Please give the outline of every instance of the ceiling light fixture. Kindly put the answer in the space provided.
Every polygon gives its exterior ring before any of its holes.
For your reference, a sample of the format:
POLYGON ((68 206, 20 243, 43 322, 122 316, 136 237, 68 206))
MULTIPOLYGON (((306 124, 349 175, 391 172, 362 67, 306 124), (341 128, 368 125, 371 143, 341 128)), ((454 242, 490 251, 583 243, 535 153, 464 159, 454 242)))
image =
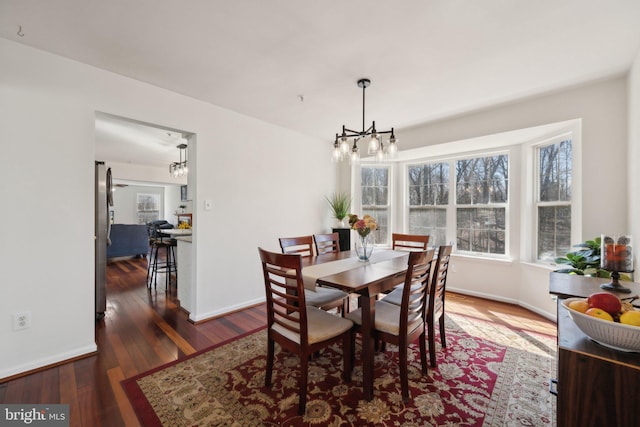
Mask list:
POLYGON ((372 82, 368 79, 364 78, 357 81, 358 87, 362 88, 362 131, 357 131, 348 129, 343 125, 341 134, 337 134, 333 146, 333 153, 332 157, 334 161, 339 162, 348 157, 351 163, 358 163, 360 158, 359 149, 356 143, 361 139, 370 135, 367 152, 370 155, 374 155, 377 161, 382 161, 388 156, 394 158, 398 151, 397 144, 393 129, 386 131, 378 131, 375 127, 375 121, 372 121, 372 125, 367 129, 365 129, 365 90, 372 82), (384 145, 379 136, 385 134, 391 134, 387 142, 387 146, 384 145))
POLYGON ((180 161, 171 163, 169 167, 170 174, 174 177, 181 177, 187 175, 188 171, 187 162, 187 144, 182 143, 176 146, 180 151, 180 161), (184 152, 184 161, 183 158, 183 150, 184 152))

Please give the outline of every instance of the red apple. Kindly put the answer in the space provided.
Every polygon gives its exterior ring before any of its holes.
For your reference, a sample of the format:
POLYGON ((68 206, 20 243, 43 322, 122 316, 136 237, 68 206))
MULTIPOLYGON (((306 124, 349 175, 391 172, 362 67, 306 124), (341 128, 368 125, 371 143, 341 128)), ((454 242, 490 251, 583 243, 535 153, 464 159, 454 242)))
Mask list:
POLYGON ((620 299, 616 296, 610 293, 606 292, 598 292, 592 294, 588 296, 587 301, 590 308, 599 308, 603 310, 612 315, 616 314, 620 312, 622 307, 620 299))

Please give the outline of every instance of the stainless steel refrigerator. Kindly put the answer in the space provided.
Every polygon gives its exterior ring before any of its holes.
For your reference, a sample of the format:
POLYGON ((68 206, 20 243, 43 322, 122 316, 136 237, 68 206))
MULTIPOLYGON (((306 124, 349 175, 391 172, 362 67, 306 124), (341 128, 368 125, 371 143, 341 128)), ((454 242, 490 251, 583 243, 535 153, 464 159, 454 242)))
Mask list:
POLYGON ((105 162, 95 161, 95 183, 96 187, 95 196, 95 297, 96 319, 100 319, 105 316, 106 308, 106 278, 107 246, 110 245, 110 227, 109 206, 113 206, 112 194, 111 169, 106 167, 105 162))

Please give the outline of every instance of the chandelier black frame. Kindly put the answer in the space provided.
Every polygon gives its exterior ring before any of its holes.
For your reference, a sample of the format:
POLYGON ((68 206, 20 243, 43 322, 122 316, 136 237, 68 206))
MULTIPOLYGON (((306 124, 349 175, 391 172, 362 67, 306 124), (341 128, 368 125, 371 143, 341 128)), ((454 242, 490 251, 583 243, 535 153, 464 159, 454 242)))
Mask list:
POLYGON ((334 161, 341 161, 350 153, 349 158, 352 163, 357 163, 360 157, 359 150, 357 145, 358 141, 365 137, 370 136, 368 148, 368 154, 375 155, 377 160, 383 160, 386 155, 393 157, 398 152, 397 141, 394 132, 394 128, 384 131, 378 131, 375 127, 375 120, 369 127, 365 129, 365 90, 372 83, 368 78, 363 78, 357 81, 358 87, 362 88, 362 131, 358 131, 346 128, 343 124, 341 134, 336 133, 335 140, 333 146, 333 157, 334 161), (383 143, 377 136, 384 134, 391 134, 386 148, 383 143))
POLYGON ((186 175, 188 173, 187 160, 187 144, 182 143, 176 146, 180 151, 180 162, 174 162, 170 163, 169 168, 170 174, 174 177, 178 177, 186 175), (184 152, 184 161, 183 158, 183 150, 184 152))

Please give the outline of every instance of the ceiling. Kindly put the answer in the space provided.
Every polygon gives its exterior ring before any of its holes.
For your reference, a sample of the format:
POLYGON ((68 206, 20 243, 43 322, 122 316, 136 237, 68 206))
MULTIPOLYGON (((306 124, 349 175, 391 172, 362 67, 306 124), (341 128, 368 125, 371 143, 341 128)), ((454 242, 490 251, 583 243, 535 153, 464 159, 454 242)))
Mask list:
POLYGON ((640 48, 640 0, 404 0, 400 2, 377 0, 270 0, 194 0, 182 3, 171 0, 108 1, 66 0, 0 0, 0 36, 145 82, 331 142, 343 124, 356 131, 362 127, 362 93, 355 82, 362 76, 373 81, 366 93, 366 121, 375 120, 378 129, 396 128, 401 141, 403 128, 574 85, 626 73, 640 48))

